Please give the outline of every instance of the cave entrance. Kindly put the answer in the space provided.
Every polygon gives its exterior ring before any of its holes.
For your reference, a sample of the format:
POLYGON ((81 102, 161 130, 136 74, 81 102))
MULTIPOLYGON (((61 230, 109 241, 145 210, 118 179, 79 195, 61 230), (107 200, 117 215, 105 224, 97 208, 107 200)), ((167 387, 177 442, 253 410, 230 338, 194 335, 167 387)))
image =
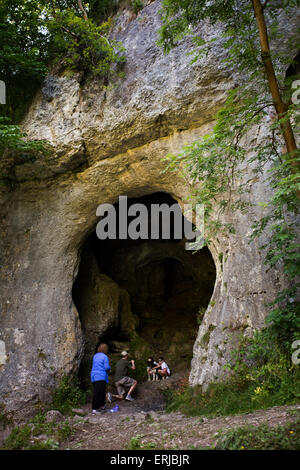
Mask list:
MULTIPOLYGON (((108 343, 112 359, 125 349, 140 363, 141 369, 145 373, 145 361, 149 355, 156 358, 160 355, 164 356, 172 369, 189 368, 194 344, 200 324, 213 292, 216 274, 214 262, 209 250, 205 247, 196 253, 185 249, 186 239, 176 239, 174 235, 174 227, 171 227, 170 239, 166 240, 160 236, 158 240, 131 239, 99 240, 95 231, 90 234, 82 246, 80 263, 77 277, 74 283, 72 293, 74 302, 80 317, 85 343, 85 353, 80 372, 83 383, 88 384, 92 357, 101 341, 108 343)), ((167 193, 155 193, 128 201, 128 208, 132 204, 141 203, 150 208, 150 204, 166 204, 170 206, 177 202, 167 193)), ((115 204, 117 214, 119 206, 115 204)))

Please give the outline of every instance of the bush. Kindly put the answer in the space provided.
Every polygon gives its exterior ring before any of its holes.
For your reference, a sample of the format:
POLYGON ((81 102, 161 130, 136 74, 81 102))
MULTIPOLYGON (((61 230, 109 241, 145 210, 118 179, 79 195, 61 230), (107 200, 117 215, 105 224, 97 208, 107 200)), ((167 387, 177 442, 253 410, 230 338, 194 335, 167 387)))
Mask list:
POLYGON ((109 38, 109 33, 111 26, 111 21, 105 22, 98 26, 91 20, 85 21, 84 18, 78 16, 71 10, 66 10, 62 12, 58 12, 48 26, 53 36, 53 48, 55 52, 55 57, 59 53, 59 61, 61 61, 61 55, 64 55, 64 63, 70 71, 80 71, 90 72, 94 75, 105 76, 111 71, 111 66, 125 61, 125 57, 121 54, 125 51, 121 44, 109 38))
POLYGON ((21 426, 17 426, 13 429, 8 437, 4 442, 2 448, 4 450, 55 450, 59 448, 59 443, 67 439, 74 431, 72 427, 68 421, 62 422, 64 423, 48 422, 46 419, 45 413, 39 412, 36 416, 27 423, 21 426), (45 440, 45 435, 48 438, 45 440))
POLYGON ((251 401, 251 395, 249 389, 243 389, 233 380, 226 383, 215 383, 211 384, 205 393, 201 393, 201 387, 197 386, 193 387, 188 387, 182 392, 168 392, 166 412, 179 411, 189 416, 207 416, 211 417, 229 415, 241 413, 245 413, 251 411, 254 407, 251 401))
POLYGON ((58 388, 53 392, 52 397, 52 408, 57 410, 64 414, 68 414, 71 410, 71 409, 79 406, 84 404, 86 400, 86 393, 81 389, 77 380, 73 380, 66 376, 61 380, 58 388))
POLYGON ((23 426, 18 426, 14 428, 8 437, 4 442, 2 449, 5 450, 21 450, 29 447, 31 435, 31 429, 29 425, 28 424, 23 426))
POLYGON ((274 338, 270 329, 266 329, 256 333, 253 338, 242 338, 238 348, 233 352, 231 361, 226 367, 232 373, 226 382, 210 384, 207 390, 204 394, 199 386, 191 387, 187 385, 181 389, 167 392, 167 411, 180 411, 190 416, 217 416, 251 412, 252 410, 279 405, 300 403, 300 368, 291 361, 292 352, 291 347, 292 342, 279 343, 278 339, 274 338))
POLYGON ((245 426, 221 432, 214 447, 217 450, 299 450, 300 432, 300 422, 299 418, 296 422, 284 425, 285 426, 270 427, 264 424, 259 426, 245 426))
POLYGON ((132 0, 131 3, 132 8, 135 14, 137 14, 140 10, 144 8, 144 4, 142 0, 132 0))

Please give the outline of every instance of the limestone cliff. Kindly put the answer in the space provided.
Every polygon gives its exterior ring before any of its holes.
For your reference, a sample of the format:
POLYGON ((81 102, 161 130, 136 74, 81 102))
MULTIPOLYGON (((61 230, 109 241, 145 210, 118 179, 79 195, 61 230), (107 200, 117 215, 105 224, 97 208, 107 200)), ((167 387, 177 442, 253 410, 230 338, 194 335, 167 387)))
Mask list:
MULTIPOLYGON (((101 80, 80 77, 50 74, 34 101, 23 125, 30 138, 47 139, 53 147, 51 155, 39 160, 17 164, 13 171, 17 183, 14 191, 1 190, 1 283, 0 384, 1 400, 9 410, 17 410, 43 399, 63 375, 77 371, 83 355, 83 333, 79 315, 72 298, 72 289, 78 270, 82 245, 95 228, 97 222, 96 209, 100 203, 115 203, 120 195, 137 198, 153 193, 164 191, 183 204, 191 189, 189 182, 164 170, 162 159, 167 153, 179 151, 184 143, 192 142, 212 128, 216 113, 224 101, 227 91, 238 79, 234 71, 225 69, 224 52, 218 31, 202 24, 206 37, 217 37, 213 47, 207 56, 192 64, 189 52, 193 45, 188 37, 166 57, 156 45, 160 3, 154 0, 132 20, 126 10, 119 14, 114 33, 126 48, 126 61, 123 77, 105 87, 101 80)), ((237 233, 214 239, 209 247, 216 267, 216 279, 211 300, 199 329, 194 345, 190 379, 191 384, 206 384, 222 376, 223 368, 239 332, 247 334, 263 325, 267 311, 265 303, 272 300, 282 281, 280 273, 273 271, 266 272, 258 241, 249 244, 250 226, 261 211, 254 203, 263 201, 268 190, 262 180, 255 178, 248 167, 245 175, 251 187, 251 201, 254 205, 247 214, 226 214, 224 221, 233 223, 237 233)), ((263 135, 263 129, 255 129, 249 137, 249 152, 254 141, 263 135)), ((296 16, 289 29, 298 22, 296 16)))

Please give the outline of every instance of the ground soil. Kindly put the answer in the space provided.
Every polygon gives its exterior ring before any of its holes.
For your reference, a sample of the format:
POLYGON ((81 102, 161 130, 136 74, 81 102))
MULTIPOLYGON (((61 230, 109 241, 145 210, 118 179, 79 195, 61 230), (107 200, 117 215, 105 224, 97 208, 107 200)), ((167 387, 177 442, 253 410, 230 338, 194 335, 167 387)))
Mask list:
POLYGON ((175 376, 161 382, 148 382, 140 384, 138 393, 134 402, 121 401, 119 400, 107 405, 107 410, 100 415, 92 416, 89 403, 82 410, 86 415, 81 417, 77 415, 72 418, 74 433, 68 440, 62 443, 61 449, 110 450, 125 450, 131 448, 133 438, 138 441, 140 448, 168 449, 181 450, 197 449, 213 445, 216 440, 218 431, 222 429, 227 429, 247 425, 258 425, 265 423, 271 426, 281 425, 293 421, 296 415, 300 413, 300 405, 294 406, 279 406, 264 410, 260 410, 247 414, 215 418, 197 417, 187 417, 180 413, 166 413, 163 409, 162 389, 172 387, 179 378, 175 376), (109 412, 117 403, 120 411, 114 413, 109 412))
MULTIPOLYGON (((106 410, 99 415, 92 415, 90 402, 80 409, 73 410, 74 414, 72 417, 60 417, 71 425, 72 433, 69 438, 61 442, 59 448, 63 450, 123 450, 132 449, 133 442, 138 443, 138 448, 161 450, 185 450, 196 449, 211 446, 216 442, 218 431, 251 424, 257 426, 263 423, 273 426, 282 425, 294 421, 300 414, 300 405, 288 406, 279 406, 246 414, 231 416, 211 418, 203 417, 188 417, 180 413, 165 413, 164 406, 163 389, 176 387, 183 376, 175 374, 166 380, 155 382, 148 382, 140 383, 133 402, 117 400, 107 404, 106 410), (120 409, 114 413, 110 411, 117 403, 120 409)), ((6 438, 10 429, 6 429, 0 436, 0 441, 6 438)), ((43 436, 36 436, 37 440, 43 436)))

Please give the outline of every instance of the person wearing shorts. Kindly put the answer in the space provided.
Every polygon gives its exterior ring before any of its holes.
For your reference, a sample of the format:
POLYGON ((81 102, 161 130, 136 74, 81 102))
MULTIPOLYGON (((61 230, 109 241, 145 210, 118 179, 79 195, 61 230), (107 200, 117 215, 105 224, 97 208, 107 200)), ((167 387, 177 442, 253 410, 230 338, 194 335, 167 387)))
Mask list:
POLYGON ((163 378, 166 378, 170 376, 171 374, 168 364, 165 362, 163 357, 161 357, 158 359, 158 363, 159 367, 157 370, 158 374, 163 378))
POLYGON ((112 397, 120 399, 124 399, 124 394, 126 393, 126 389, 130 388, 129 389, 125 398, 125 400, 132 401, 134 400, 131 395, 137 384, 136 380, 128 376, 129 369, 135 370, 135 365, 134 360, 128 361, 128 354, 126 350, 121 353, 121 359, 117 362, 115 371, 115 375, 114 379, 118 394, 114 395, 109 393, 108 396, 108 401, 111 401, 112 397))

